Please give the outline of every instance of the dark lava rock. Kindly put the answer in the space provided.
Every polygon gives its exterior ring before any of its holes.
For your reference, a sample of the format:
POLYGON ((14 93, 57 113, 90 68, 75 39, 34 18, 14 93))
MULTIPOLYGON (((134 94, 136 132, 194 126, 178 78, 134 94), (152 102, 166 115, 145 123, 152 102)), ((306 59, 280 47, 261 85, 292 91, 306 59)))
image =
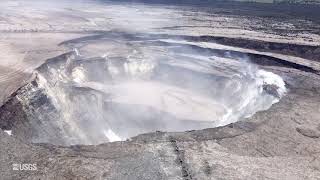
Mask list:
POLYGON ((275 97, 280 98, 280 94, 278 92, 279 87, 275 85, 271 85, 265 84, 263 86, 263 90, 267 93, 275 97))
POLYGON ((307 128, 296 128, 296 131, 305 136, 311 138, 319 138, 320 136, 320 132, 318 131, 307 128))

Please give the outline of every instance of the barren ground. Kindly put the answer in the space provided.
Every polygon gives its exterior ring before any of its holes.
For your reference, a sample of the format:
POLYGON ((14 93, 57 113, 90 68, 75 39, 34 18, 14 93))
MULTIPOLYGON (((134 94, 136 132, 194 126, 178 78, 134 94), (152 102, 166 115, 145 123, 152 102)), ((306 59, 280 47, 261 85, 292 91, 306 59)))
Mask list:
MULTIPOLYGON (((280 101, 267 110, 259 112, 247 119, 223 127, 184 132, 157 132, 139 135, 127 141, 88 146, 84 145, 64 146, 31 143, 20 132, 11 136, 0 130, 0 179, 155 179, 320 179, 320 32, 319 15, 320 7, 314 6, 307 12, 301 8, 284 8, 284 10, 265 11, 257 5, 203 7, 166 5, 121 3, 117 4, 92 2, 88 3, 35 3, 19 1, 3 1, 0 5, 0 105, 3 105, 0 111, 0 127, 4 130, 11 124, 27 123, 23 117, 10 121, 12 109, 6 109, 15 96, 14 91, 33 80, 32 71, 48 60, 73 50, 68 44, 79 44, 106 37, 111 33, 116 32, 126 36, 141 34, 174 39, 182 43, 217 51, 224 50, 247 54, 250 59, 261 68, 278 74, 285 80, 288 92, 280 101), (12 164, 25 163, 37 164, 37 171, 12 171, 12 164)), ((100 53, 104 47, 98 43, 88 47, 88 55, 100 53)))

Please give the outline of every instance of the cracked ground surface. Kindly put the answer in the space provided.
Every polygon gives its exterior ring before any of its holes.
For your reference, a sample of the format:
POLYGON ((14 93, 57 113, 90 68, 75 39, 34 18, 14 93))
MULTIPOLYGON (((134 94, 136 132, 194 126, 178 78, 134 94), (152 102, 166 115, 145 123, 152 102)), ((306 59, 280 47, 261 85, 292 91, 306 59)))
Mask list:
MULTIPOLYGON (((5 104, 17 89, 31 80, 33 70, 51 58, 72 51, 66 42, 80 43, 100 36, 107 36, 110 31, 124 32, 123 35, 129 34, 150 33, 161 37, 175 39, 187 44, 212 50, 227 50, 248 54, 260 68, 276 73, 285 80, 288 90, 286 96, 268 110, 260 112, 249 118, 223 127, 178 133, 170 132, 158 132, 139 135, 126 141, 92 145, 59 146, 50 144, 35 144, 14 135, 11 136, 0 130, 0 179, 153 179, 316 179, 320 179, 320 65, 320 26, 318 18, 319 7, 310 8, 310 12, 300 12, 306 16, 298 16, 299 12, 284 11, 263 11, 263 8, 242 6, 231 7, 221 6, 212 8, 139 4, 81 3, 72 4, 66 3, 36 3, 17 1, 5 1, 0 3, 0 93, 0 105, 5 104), (28 163, 37 164, 37 171, 12 171, 12 165, 16 163, 28 163)), ((1 116, 1 129, 11 120, 1 116)), ((90 51, 99 52, 100 44, 91 47, 90 51)), ((20 122, 25 122, 21 117, 20 122)))

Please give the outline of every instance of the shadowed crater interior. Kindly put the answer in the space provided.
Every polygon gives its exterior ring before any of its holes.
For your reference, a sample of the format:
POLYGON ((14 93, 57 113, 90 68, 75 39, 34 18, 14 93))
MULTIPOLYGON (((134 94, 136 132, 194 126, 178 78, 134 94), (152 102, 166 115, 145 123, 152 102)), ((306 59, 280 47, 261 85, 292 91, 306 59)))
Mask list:
POLYGON ((111 141, 120 141, 142 133, 157 131, 182 131, 215 127, 225 125, 251 116, 258 111, 265 110, 278 101, 286 92, 285 84, 281 77, 273 73, 260 69, 249 61, 251 57, 242 53, 204 48, 159 36, 146 35, 124 34, 114 32, 110 34, 88 37, 66 42, 61 44, 75 49, 74 51, 49 60, 36 70, 33 81, 19 89, 0 110, 1 129, 11 130, 14 135, 22 139, 37 143, 48 142, 61 145, 80 144, 96 144, 111 141))

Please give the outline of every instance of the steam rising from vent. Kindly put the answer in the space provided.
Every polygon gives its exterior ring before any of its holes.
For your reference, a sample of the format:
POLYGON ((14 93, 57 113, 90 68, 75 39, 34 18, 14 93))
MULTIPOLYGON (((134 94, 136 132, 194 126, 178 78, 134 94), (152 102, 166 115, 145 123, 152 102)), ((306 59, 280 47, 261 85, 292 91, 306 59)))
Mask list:
MULTIPOLYGON (((265 71, 250 63, 246 56, 241 57, 231 54, 227 51, 223 54, 206 53, 184 45, 147 45, 143 42, 119 43, 113 42, 111 46, 106 40, 98 43, 106 44, 105 49, 96 50, 90 44, 77 49, 73 55, 66 59, 52 61, 39 68, 37 74, 37 87, 48 97, 51 108, 46 108, 48 112, 39 111, 33 112, 33 116, 41 120, 49 118, 44 113, 50 113, 50 130, 63 141, 55 144, 96 144, 104 142, 124 140, 142 133, 158 131, 182 131, 209 128, 225 125, 251 116, 258 111, 265 110, 278 101, 286 92, 285 84, 281 77, 271 72, 265 71), (117 52, 118 48, 126 53, 117 52)), ((38 136, 33 138, 33 142, 47 142, 46 137, 38 136)), ((49 127, 38 127, 39 131, 49 127)))

